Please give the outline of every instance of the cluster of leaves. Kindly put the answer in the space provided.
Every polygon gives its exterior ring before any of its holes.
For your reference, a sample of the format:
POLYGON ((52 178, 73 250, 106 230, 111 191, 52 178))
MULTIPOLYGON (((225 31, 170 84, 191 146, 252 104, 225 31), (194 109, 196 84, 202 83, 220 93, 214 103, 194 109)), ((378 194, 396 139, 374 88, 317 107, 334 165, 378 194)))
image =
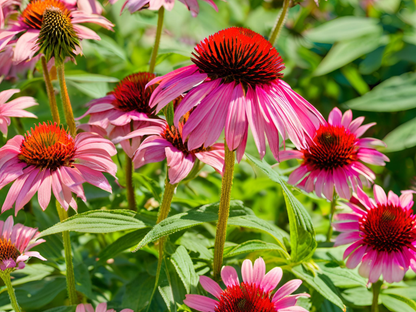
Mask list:
MULTIPOLYGON (((87 300, 96 302, 109 301, 109 307, 147 311, 191 311, 182 303, 186 293, 204 293, 198 282, 198 276, 211 270, 221 177, 206 167, 194 180, 181 183, 173 200, 170 217, 156 225, 157 209, 162 197, 165 174, 165 163, 150 164, 134 173, 138 213, 127 210, 123 173, 125 162, 120 152, 114 159, 119 167, 117 184, 113 180, 113 195, 86 185, 87 204, 79 201, 79 213, 61 224, 53 206, 42 212, 35 199, 19 213, 15 221, 39 228, 47 242, 36 248, 49 260, 45 263, 33 261, 25 269, 15 273, 13 283, 19 303, 25 311, 74 312, 76 307, 62 307, 66 296, 61 231, 71 230, 77 291, 87 300), (157 265, 157 239, 169 234, 158 292, 152 297, 157 265)), ((329 0, 318 7, 313 1, 306 1, 290 9, 289 18, 276 46, 285 61, 285 80, 320 110, 325 117, 333 107, 352 108, 355 116, 365 115, 368 122, 378 122, 367 136, 383 138, 388 146, 384 151, 392 161, 384 168, 376 168, 380 185, 395 192, 412 187, 415 171, 416 131, 416 7, 412 0, 383 0, 366 7, 358 0, 329 0)), ((304 280, 303 289, 312 295, 299 303, 311 311, 367 311, 372 299, 365 280, 354 270, 347 270, 341 256, 346 247, 335 247, 325 242, 330 204, 326 201, 287 186, 285 174, 293 169, 284 164, 272 169, 273 158, 268 154, 263 162, 249 155, 257 155, 253 140, 249 139, 248 154, 236 168, 224 263, 238 267, 242 259, 264 257, 268 267, 282 266, 286 279, 299 278, 304 280)), ((75 114, 79 116, 86 111, 84 105, 91 99, 103 96, 114 87, 118 80, 134 72, 147 70, 157 19, 157 13, 145 11, 132 15, 126 12, 119 16, 121 2, 112 7, 106 5, 107 17, 116 24, 115 32, 100 31, 100 42, 83 42, 85 58, 77 58, 77 65, 67 64, 67 79, 75 114)), ((156 71, 161 74, 190 63, 189 57, 195 42, 219 30, 233 25, 244 26, 266 36, 270 32, 279 10, 280 1, 230 0, 219 4, 218 14, 203 1, 198 19, 193 19, 184 6, 178 5, 167 15, 156 71)), ((409 271, 403 282, 384 286, 379 300, 385 310, 402 312, 416 311, 416 276, 409 271)), ((0 89, 20 88, 24 94, 34 96, 40 104, 32 110, 42 122, 51 119, 42 77, 36 72, 16 83, 2 81, 0 89)), ((32 127, 33 120, 14 120, 8 137, 32 127)), ((6 291, 3 287, 0 296, 0 310, 11 309, 6 291)), ((5 199, 8 187, 0 190, 0 201, 5 199)), ((0 215, 4 220, 12 211, 0 215)))

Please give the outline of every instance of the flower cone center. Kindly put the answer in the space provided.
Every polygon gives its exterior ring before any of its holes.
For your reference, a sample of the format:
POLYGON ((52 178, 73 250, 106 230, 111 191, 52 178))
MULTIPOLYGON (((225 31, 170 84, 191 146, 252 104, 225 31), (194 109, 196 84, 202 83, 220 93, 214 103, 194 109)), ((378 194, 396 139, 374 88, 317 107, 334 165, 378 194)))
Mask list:
POLYGON ((250 284, 242 283, 241 285, 237 285, 232 287, 229 287, 221 293, 221 297, 217 306, 214 312, 254 312, 252 311, 261 312, 275 312, 276 310, 272 301, 271 302, 270 293, 265 292, 256 285, 254 284, 250 284))
POLYGON ((145 88, 146 84, 154 78, 155 78, 155 75, 151 73, 142 72, 130 75, 124 78, 114 90, 108 93, 113 95, 115 99, 112 103, 116 108, 120 110, 125 112, 136 111, 143 113, 149 114, 153 114, 154 109, 150 108, 149 103, 150 98, 156 86, 154 85, 145 88))
POLYGON ((1 238, 0 239, 0 261, 8 260, 9 259, 13 259, 15 262, 20 255, 20 253, 16 248, 14 244, 12 244, 10 240, 5 240, 1 238))
POLYGON ((175 147, 186 155, 198 153, 198 152, 209 151, 210 147, 206 148, 202 146, 199 148, 189 151, 187 146, 187 142, 184 143, 182 137, 182 130, 184 123, 180 121, 179 125, 179 129, 172 125, 173 126, 167 126, 164 133, 162 133, 162 137, 166 139, 169 142, 175 147))
POLYGON ((40 30, 42 28, 42 24, 45 12, 47 8, 52 8, 59 9, 62 13, 69 17, 69 12, 65 4, 58 0, 35 0, 30 2, 22 13, 22 18, 25 24, 29 25, 32 29, 36 29, 40 30))
POLYGON ((55 124, 47 124, 40 124, 30 131, 28 131, 21 145, 19 159, 23 161, 29 166, 34 166, 41 169, 49 169, 53 171, 62 166, 70 166, 72 165, 75 152, 75 141, 67 132, 67 131, 55 124))
POLYGON ((412 209, 408 210, 388 204, 379 206, 368 211, 367 215, 364 215, 359 221, 360 229, 364 234, 364 243, 370 246, 377 251, 387 251, 385 252, 399 251, 404 247, 408 247, 413 248, 412 243, 416 241, 416 229, 415 224, 416 216, 412 214, 412 209))
POLYGON ((322 125, 318 130, 309 149, 303 151, 305 164, 309 165, 313 169, 330 171, 342 167, 346 166, 357 160, 358 147, 356 145, 357 139, 355 135, 351 133, 343 127, 335 126, 327 124, 329 125, 322 125))
POLYGON ((192 60, 199 68, 201 72, 205 73, 212 79, 216 79, 220 78, 226 83, 235 82, 254 87, 259 84, 267 84, 284 76, 281 72, 284 68, 283 62, 279 54, 273 46, 265 39, 260 35, 248 29, 237 27, 232 27, 221 31, 200 42, 195 48, 192 60))

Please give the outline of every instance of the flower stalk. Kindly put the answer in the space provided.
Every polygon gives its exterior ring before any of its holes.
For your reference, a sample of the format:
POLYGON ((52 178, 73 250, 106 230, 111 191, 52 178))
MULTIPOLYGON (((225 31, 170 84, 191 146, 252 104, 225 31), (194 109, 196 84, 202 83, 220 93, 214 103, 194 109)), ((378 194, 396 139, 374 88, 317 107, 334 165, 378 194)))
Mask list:
MULTIPOLYGON (((72 257, 71 248, 70 235, 69 231, 62 232, 66 267, 66 278, 68 295, 69 301, 69 305, 74 305, 78 303, 76 292, 75 283, 75 278, 72 257)), ((68 213, 57 201, 56 203, 57 210, 61 222, 68 218, 68 213)))
POLYGON ((226 237, 227 222, 228 220, 230 207, 231 193, 233 180, 234 166, 235 160, 234 151, 230 151, 228 147, 226 142, 224 142, 225 154, 224 172, 222 180, 221 194, 219 208, 219 214, 217 226, 214 250, 214 261, 213 265, 214 274, 214 278, 218 278, 220 274, 222 265, 224 248, 226 237))
POLYGON ((54 91, 50 74, 48 70, 47 63, 45 56, 41 56, 41 62, 42 66, 44 79, 45 81, 47 94, 53 119, 55 123, 60 124, 60 120, 58 108, 54 91))
POLYGON ((158 12, 158 20, 156 34, 155 41, 152 52, 150 61, 149 70, 150 73, 153 73, 155 69, 157 54, 158 56, 158 51, 160 43, 161 36, 163 27, 164 13, 164 6, 161 6, 161 7, 158 12))
POLYGON ((66 122, 69 128, 71 135, 75 138, 77 130, 76 129, 76 125, 68 92, 65 79, 64 67, 64 63, 60 63, 62 64, 56 64, 57 72, 58 75, 61 92, 62 103, 63 105, 66 122))
POLYGON ((379 312, 379 306, 378 302, 380 290, 383 283, 384 282, 380 280, 375 283, 372 284, 373 298, 372 303, 371 312, 379 312))
POLYGON ((331 200, 331 205, 329 219, 329 227, 327 233, 326 241, 329 242, 330 242, 332 235, 333 231, 332 222, 333 224, 334 213, 335 215, 337 197, 338 196, 334 195, 332 201, 331 200))
POLYGON ((276 40, 277 40, 281 30, 282 29, 286 19, 289 7, 290 1, 291 0, 284 0, 283 7, 280 14, 272 31, 270 35, 269 42, 273 45, 275 44, 276 40))
POLYGON ((136 204, 134 187, 133 180, 133 173, 134 171, 132 159, 126 154, 126 161, 125 172, 126 186, 128 205, 129 209, 135 211, 136 211, 136 204))
POLYGON ((3 272, 0 276, 4 282, 7 288, 12 307, 15 312, 21 312, 21 310, 18 304, 15 293, 14 289, 11 283, 10 272, 3 272))

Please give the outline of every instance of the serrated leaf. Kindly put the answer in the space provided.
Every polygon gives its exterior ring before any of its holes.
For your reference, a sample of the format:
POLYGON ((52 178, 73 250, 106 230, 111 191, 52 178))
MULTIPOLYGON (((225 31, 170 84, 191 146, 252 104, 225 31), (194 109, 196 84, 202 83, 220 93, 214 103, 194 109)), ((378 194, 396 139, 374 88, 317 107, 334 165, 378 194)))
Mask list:
POLYGON ((171 261, 174 266, 186 289, 187 293, 192 293, 195 291, 199 281, 199 278, 194 269, 193 263, 185 247, 179 246, 176 250, 171 257, 171 261))
MULTIPOLYGON (((184 213, 177 214, 167 218, 155 226, 134 249, 135 252, 146 245, 163 237, 185 229, 197 226, 206 222, 214 222, 218 220, 218 209, 219 203, 202 206, 188 211, 184 213)), ((246 207, 239 201, 231 201, 230 206, 230 215, 227 223, 230 225, 246 227, 265 232, 273 236, 282 248, 285 249, 283 242, 283 233, 265 221, 255 216, 254 212, 250 209, 246 207)))
POLYGON ((304 268, 301 264, 292 268, 292 273, 296 276, 304 281, 315 290, 319 293, 325 298, 340 308, 341 308, 344 312, 346 308, 341 299, 339 293, 337 289, 328 277, 324 274, 319 272, 315 272, 315 276, 304 268))
POLYGON ((230 247, 225 249, 224 254, 224 258, 230 258, 238 255, 255 252, 264 251, 276 251, 281 252, 285 255, 287 254, 285 250, 284 250, 279 246, 275 244, 271 243, 264 242, 259 240, 250 240, 236 246, 230 247))
POLYGON ((396 312, 412 312, 416 311, 416 302, 410 299, 400 295, 396 294, 386 294, 382 293, 380 296, 383 304, 384 305, 391 311, 396 312))
POLYGON ((369 92, 362 96, 349 101, 343 104, 344 107, 362 111, 385 112, 392 112, 405 110, 415 108, 416 104, 415 98, 416 96, 416 73, 404 73, 406 74, 389 78, 381 83, 369 92))
POLYGON ((278 183, 282 188, 288 213, 290 230, 291 258, 293 262, 298 262, 310 258, 313 254, 317 246, 317 243, 315 237, 315 230, 314 230, 311 218, 308 213, 300 202, 292 193, 281 178, 277 172, 273 170, 269 164, 263 160, 263 162, 250 155, 246 154, 246 156, 264 172, 269 176, 269 178, 278 183))
POLYGON ((332 263, 318 263, 318 265, 325 274, 325 275, 329 277, 335 286, 342 288, 348 288, 362 286, 366 287, 367 280, 360 276, 354 271, 346 268, 340 268, 336 263, 330 262, 332 263))
POLYGON ((135 213, 129 210, 114 210, 110 211, 102 210, 94 210, 73 216, 41 232, 40 237, 58 233, 65 231, 72 231, 84 233, 108 233, 112 232, 136 229, 144 228, 147 226, 143 222, 135 218, 134 219, 135 213))
POLYGON ((394 152, 399 151, 416 146, 416 118, 401 125, 389 133, 383 140, 387 146, 384 152, 394 152))

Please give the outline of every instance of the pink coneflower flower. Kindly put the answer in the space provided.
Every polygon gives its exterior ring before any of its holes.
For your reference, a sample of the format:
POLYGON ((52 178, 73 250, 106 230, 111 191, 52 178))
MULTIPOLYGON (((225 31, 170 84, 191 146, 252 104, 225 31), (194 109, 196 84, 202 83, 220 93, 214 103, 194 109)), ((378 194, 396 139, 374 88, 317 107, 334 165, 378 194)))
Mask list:
POLYGON ((195 310, 205 312, 257 311, 266 312, 307 312, 307 310, 299 306, 295 306, 298 298, 302 296, 309 297, 306 293, 291 295, 303 282, 297 279, 289 281, 280 288, 272 295, 273 291, 281 280, 283 273, 281 268, 277 267, 266 274, 266 266, 263 258, 258 258, 255 262, 253 267, 251 260, 244 260, 242 267, 242 274, 243 282, 240 284, 236 270, 232 267, 226 266, 222 268, 221 275, 222 279, 227 288, 224 290, 215 282, 209 278, 204 276, 200 277, 201 286, 208 292, 218 299, 216 300, 200 295, 186 295, 185 304, 195 310))
MULTIPOLYGON (((122 12, 126 8, 132 13, 145 9, 154 10, 159 10, 163 6, 166 10, 170 11, 174 8, 175 0, 127 0, 122 7, 122 12)), ((198 0, 178 0, 183 3, 191 13, 193 17, 197 16, 199 12, 199 7, 198 0)), ((213 0, 201 0, 208 3, 217 11, 219 10, 213 0)), ((109 0, 110 3, 113 4, 119 0, 109 0)))
POLYGON ((153 93, 150 102, 151 107, 157 106, 158 112, 171 101, 186 91, 187 93, 175 112, 175 126, 179 123, 181 117, 196 106, 183 130, 183 139, 189 138, 188 145, 191 150, 203 144, 210 146, 218 139, 225 127, 225 139, 230 150, 237 150, 237 160, 241 160, 245 150, 248 128, 250 126, 261 157, 265 155, 266 150, 265 133, 273 154, 277 159, 279 147, 279 132, 285 141, 288 136, 298 148, 305 146, 307 137, 313 134, 324 120, 319 112, 303 98, 291 89, 289 85, 281 80, 284 67, 281 57, 274 47, 260 35, 248 29, 236 27, 232 27, 221 31, 200 42, 195 48, 192 60, 195 64, 174 71, 164 76, 153 79, 148 85, 159 84, 153 93))
POLYGON ((25 262, 31 257, 35 257, 45 261, 47 260, 38 253, 40 252, 30 251, 30 249, 44 242, 44 239, 37 239, 40 233, 36 229, 19 224, 14 225, 13 217, 9 216, 6 221, 0 221, 0 270, 4 271, 8 270, 8 273, 17 269, 23 269, 25 266, 25 262))
POLYGON ((20 1, 14 0, 0 0, 0 28, 4 28, 7 18, 11 15, 18 12, 17 10, 20 6, 21 5, 20 1))
POLYGON ((82 133, 73 138, 62 128, 55 124, 44 124, 33 127, 25 136, 17 135, 6 143, 0 150, 0 189, 14 180, 2 208, 2 212, 11 208, 15 202, 15 214, 38 192, 38 200, 41 208, 45 210, 50 202, 51 194, 51 189, 62 207, 67 210, 69 206, 77 210, 77 204, 71 193, 74 193, 83 200, 86 200, 82 184, 87 182, 111 193, 111 187, 102 172, 107 172, 114 176, 117 168, 110 157, 116 154, 115 146, 109 141, 93 133, 82 133))
POLYGON ((6 103, 6 101, 16 93, 21 91, 18 89, 11 89, 4 91, 0 92, 0 131, 5 135, 7 135, 8 126, 10 125, 10 117, 24 117, 37 118, 34 114, 26 111, 23 109, 33 106, 38 105, 34 98, 26 96, 15 99, 6 103))
POLYGON ((133 162, 136 169, 148 163, 161 162, 166 158, 168 167, 168 175, 170 183, 174 184, 178 183, 188 176, 194 165, 197 158, 202 162, 211 166, 222 175, 224 164, 224 145, 219 143, 207 147, 201 146, 194 150, 189 149, 186 142, 183 142, 182 131, 184 121, 179 124, 179 129, 174 126, 169 126, 164 120, 160 120, 161 124, 157 125, 153 124, 139 129, 132 132, 129 135, 115 139, 114 142, 118 142, 136 137, 148 136, 143 141, 133 156, 133 162))
MULTIPOLYGON (((112 309, 107 310, 107 303, 100 303, 95 310, 91 304, 79 304, 76 309, 76 312, 116 312, 116 310, 112 309)), ((129 309, 124 309, 119 312, 134 312, 133 310, 129 309)))
POLYGON ((17 21, 9 22, 9 27, 4 30, 0 30, 0 51, 12 40, 15 39, 16 43, 14 54, 14 62, 19 63, 31 59, 40 49, 51 56, 57 57, 55 49, 59 46, 62 50, 61 53, 67 52, 71 55, 62 55, 59 57, 74 56, 81 53, 81 48, 79 45, 79 40, 86 39, 91 39, 100 40, 100 37, 93 31, 79 24, 84 23, 92 23, 97 24, 107 29, 112 30, 112 24, 104 17, 77 10, 73 3, 59 0, 35 0, 30 2, 18 17, 17 21))
POLYGON ((382 141, 372 138, 360 138, 375 122, 362 126, 361 125, 365 117, 359 117, 353 121, 351 110, 346 111, 344 116, 338 108, 334 108, 330 114, 327 123, 323 125, 316 131, 306 147, 298 151, 282 151, 279 156, 281 161, 289 159, 302 159, 302 165, 290 174, 288 183, 296 185, 303 189, 307 192, 311 192, 315 189, 317 196, 321 197, 322 193, 328 200, 332 200, 334 187, 338 195, 343 198, 349 199, 351 196, 351 188, 353 189, 358 185, 362 185, 360 178, 361 176, 369 183, 375 179, 375 174, 367 167, 362 162, 375 165, 384 166, 385 162, 390 160, 386 156, 376 150, 375 147, 385 145, 382 141))
POLYGON ((353 269, 361 263, 359 270, 360 275, 369 279, 370 284, 378 281, 381 275, 389 283, 400 282, 410 266, 416 273, 416 215, 412 212, 413 200, 413 191, 403 191, 400 198, 391 191, 386 195, 380 186, 374 184, 374 195, 375 201, 367 196, 361 189, 357 187, 357 195, 352 198, 348 205, 353 211, 352 213, 340 213, 335 217, 342 222, 332 224, 334 229, 342 233, 336 238, 335 246, 351 244, 344 253, 344 260, 348 257, 346 264, 348 268, 353 269))
MULTIPOLYGON (((90 107, 85 114, 77 119, 79 120, 87 115, 91 115, 87 125, 94 127, 99 127, 106 130, 109 138, 112 139, 128 135, 132 130, 136 130, 142 127, 146 127, 152 124, 161 125, 161 121, 155 114, 155 110, 149 106, 149 101, 154 87, 145 88, 146 84, 154 78, 155 74, 144 72, 140 72, 125 77, 113 91, 109 92, 107 96, 93 100, 86 105, 90 107)), ((124 140, 120 142, 123 149, 128 155, 131 158, 139 146, 141 141, 141 137, 134 137, 130 140, 124 140)))
POLYGON ((4 50, 0 52, 0 83, 2 79, 7 80, 13 80, 17 79, 19 75, 27 74, 29 71, 33 71, 40 56, 34 57, 29 61, 16 64, 12 63, 14 52, 14 46, 8 44, 4 50))

